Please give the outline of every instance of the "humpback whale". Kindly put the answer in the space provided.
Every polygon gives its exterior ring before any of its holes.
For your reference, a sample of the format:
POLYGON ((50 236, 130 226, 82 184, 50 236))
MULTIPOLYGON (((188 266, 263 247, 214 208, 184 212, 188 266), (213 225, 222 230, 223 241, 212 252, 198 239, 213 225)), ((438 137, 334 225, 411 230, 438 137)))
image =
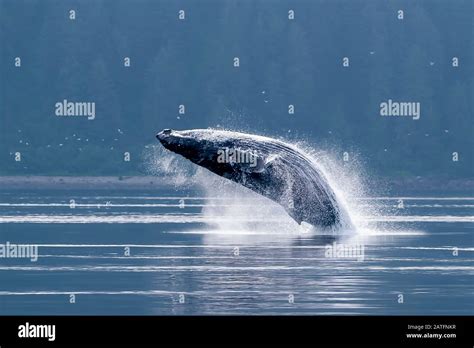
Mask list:
POLYGON ((299 224, 305 222, 314 226, 328 228, 350 227, 351 223, 348 214, 338 200, 333 190, 327 181, 322 171, 312 159, 293 145, 267 137, 222 130, 200 129, 177 131, 169 129, 164 129, 155 136, 165 148, 184 157, 194 163, 220 176, 237 183, 281 205, 289 215, 299 224))

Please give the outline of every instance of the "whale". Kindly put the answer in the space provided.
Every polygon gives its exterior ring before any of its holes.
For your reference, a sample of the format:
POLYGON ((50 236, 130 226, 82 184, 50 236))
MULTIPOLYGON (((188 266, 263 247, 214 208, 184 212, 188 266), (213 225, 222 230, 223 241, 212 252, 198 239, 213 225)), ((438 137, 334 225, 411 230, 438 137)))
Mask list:
POLYGON ((166 149, 182 156, 195 164, 208 170, 213 173, 243 186, 277 203, 284 208, 287 214, 299 224, 305 223, 322 228, 350 228, 351 224, 348 213, 334 192, 322 170, 312 158, 292 144, 268 137, 225 130, 205 129, 179 130, 164 129, 156 134, 156 138, 166 149))

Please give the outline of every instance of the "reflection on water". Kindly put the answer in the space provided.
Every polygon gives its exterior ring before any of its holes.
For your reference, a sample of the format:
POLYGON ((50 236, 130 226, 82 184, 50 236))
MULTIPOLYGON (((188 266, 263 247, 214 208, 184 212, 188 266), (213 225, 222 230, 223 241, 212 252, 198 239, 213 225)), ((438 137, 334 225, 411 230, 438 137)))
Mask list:
POLYGON ((194 194, 127 192, 94 193, 29 191, 31 192, 0 192, 0 242, 35 244, 39 245, 39 259, 36 263, 26 259, 0 258, 0 313, 5 314, 316 314, 468 314, 474 313, 473 255, 474 197, 366 197, 350 204, 367 205, 382 214, 356 216, 358 231, 340 235, 330 231, 317 231, 296 224, 277 206, 264 199, 204 198, 194 194), (69 303, 71 293, 76 295, 76 304, 69 303), (400 199, 404 200, 403 210, 398 207, 400 199), (73 209, 69 203, 72 198, 76 202, 73 209), (358 258, 354 251, 363 252, 358 258))

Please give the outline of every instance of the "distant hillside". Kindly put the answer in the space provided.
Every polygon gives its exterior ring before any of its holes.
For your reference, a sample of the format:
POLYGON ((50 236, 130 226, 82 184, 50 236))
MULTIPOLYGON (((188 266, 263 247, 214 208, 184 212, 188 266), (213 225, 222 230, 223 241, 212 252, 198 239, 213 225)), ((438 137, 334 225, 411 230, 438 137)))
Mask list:
POLYGON ((130 175, 147 174, 142 162, 146 145, 155 144, 154 134, 163 127, 176 129, 221 127, 286 138, 292 141, 304 140, 318 149, 329 150, 351 161, 358 157, 370 172, 382 176, 469 178, 474 176, 473 155, 473 72, 472 0, 440 1, 270 1, 207 0, 199 1, 149 1, 107 0, 99 1, 1 0, 0 8, 0 175, 130 175), (380 104, 387 101, 420 103, 420 118, 381 116, 380 104), (58 116, 55 105, 64 101, 95 103, 95 118, 58 116), (125 161, 126 152, 130 154, 130 161, 125 161), (180 19, 180 10, 184 10, 184 19, 180 19))

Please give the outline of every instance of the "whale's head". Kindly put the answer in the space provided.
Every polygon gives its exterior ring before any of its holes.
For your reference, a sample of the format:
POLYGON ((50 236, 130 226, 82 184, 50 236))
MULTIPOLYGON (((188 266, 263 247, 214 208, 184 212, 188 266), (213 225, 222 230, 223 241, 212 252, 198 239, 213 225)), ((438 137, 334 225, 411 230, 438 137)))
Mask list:
POLYGON ((255 172, 261 170, 262 166, 262 159, 255 150, 251 148, 245 138, 234 137, 235 133, 224 131, 208 129, 201 129, 177 131, 169 129, 165 129, 156 135, 157 138, 165 148, 186 158, 191 161, 216 173, 222 176, 228 176, 233 175, 237 172, 255 172))
POLYGON ((198 161, 201 156, 202 158, 202 151, 203 139, 197 135, 195 131, 177 131, 169 129, 164 129, 156 135, 157 138, 165 148, 171 151, 181 155, 190 160, 194 162, 198 161))

